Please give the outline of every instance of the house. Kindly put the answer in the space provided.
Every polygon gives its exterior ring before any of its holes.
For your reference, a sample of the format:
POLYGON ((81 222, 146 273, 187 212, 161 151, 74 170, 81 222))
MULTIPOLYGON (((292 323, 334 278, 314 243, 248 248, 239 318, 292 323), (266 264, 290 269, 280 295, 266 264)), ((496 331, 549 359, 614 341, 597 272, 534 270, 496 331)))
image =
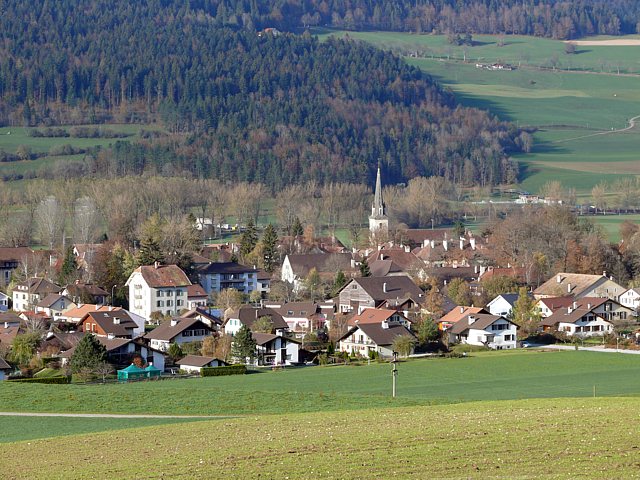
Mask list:
POLYGON ((19 325, 13 326, 7 322, 3 323, 0 323, 0 349, 5 350, 11 347, 16 336, 21 333, 24 333, 19 325))
POLYGON ((575 309, 573 305, 568 307, 559 309, 541 322, 541 326, 544 332, 555 331, 563 332, 568 336, 578 336, 582 337, 593 336, 600 336, 613 332, 613 325, 611 321, 607 320, 593 311, 597 308, 590 305, 585 305, 575 309))
POLYGON ((281 315, 288 326, 289 331, 293 332, 296 337, 301 338, 307 333, 314 331, 324 326, 324 320, 323 316, 319 314, 319 305, 313 302, 292 302, 281 305, 265 303, 266 307, 271 308, 281 315))
POLYGON ((257 269, 241 265, 235 262, 216 263, 212 262, 207 265, 201 267, 196 270, 200 283, 207 294, 231 288, 235 289, 243 293, 249 294, 258 288, 257 283, 257 269))
POLYGON ((343 287, 339 293, 339 311, 344 312, 354 311, 359 312, 365 308, 375 308, 390 300, 410 298, 415 302, 421 304, 424 300, 424 293, 408 276, 395 276, 393 277, 372 277, 354 278, 343 287))
POLYGON ((455 324, 459 321, 465 318, 471 314, 489 314, 490 312, 484 308, 480 307, 466 306, 457 306, 452 309, 446 314, 437 321, 440 330, 448 330, 455 324))
POLYGON ((174 318, 169 321, 162 324, 146 334, 144 338, 149 341, 149 345, 153 348, 165 352, 168 350, 171 343, 175 343, 179 344, 197 341, 202 341, 207 336, 213 334, 213 329, 202 321, 196 318, 174 318))
POLYGON ((33 257, 35 252, 31 249, 27 247, 0 247, 0 286, 5 287, 10 283, 13 271, 25 260, 33 257))
POLYGON ((195 318, 202 321, 215 331, 221 330, 223 322, 218 314, 219 312, 218 310, 203 308, 205 307, 198 307, 183 313, 179 318, 195 318))
POLYGON ((502 316, 482 313, 468 314, 457 322, 448 330, 450 342, 481 346, 499 350, 504 349, 515 349, 517 346, 517 331, 518 327, 516 324, 502 316))
POLYGON ((201 373, 203 367, 217 367, 230 365, 226 362, 214 357, 191 355, 187 355, 175 363, 180 366, 180 369, 190 373, 201 373))
POLYGON ((512 310, 515 303, 519 299, 519 294, 515 293, 504 293, 506 294, 501 294, 496 297, 487 304, 487 309, 491 315, 496 315, 506 317, 510 315, 512 310))
POLYGON ((633 310, 635 315, 637 315, 640 308, 640 288, 633 288, 626 291, 620 295, 619 300, 622 305, 633 310))
POLYGON ((427 276, 427 269, 425 263, 416 256, 408 247, 401 247, 381 248, 368 255, 367 262, 371 272, 371 276, 388 276, 407 275, 425 280, 427 276))
POLYGON ((15 312, 2 312, 0 315, 0 327, 4 326, 5 328, 14 327, 18 327, 22 324, 22 320, 15 312))
POLYGON ((178 316, 182 310, 187 309, 187 287, 192 284, 182 269, 176 265, 161 265, 157 262, 153 265, 139 267, 133 271, 125 285, 129 287, 129 310, 134 313, 149 320, 154 313, 170 316, 178 316))
POLYGON ((92 311, 88 313, 78 326, 79 330, 86 333, 92 333, 98 337, 119 338, 127 338, 132 339, 144 334, 144 327, 140 328, 140 326, 129 316, 125 310, 118 309, 109 311, 92 311))
POLYGON ((286 255, 281 270, 281 280, 286 282, 293 286, 294 290, 297 291, 302 288, 305 280, 314 268, 322 280, 332 280, 335 276, 337 272, 341 270, 347 278, 352 277, 359 273, 354 259, 352 253, 318 253, 316 254, 296 254, 286 255))
POLYGON ((33 277, 16 285, 13 291, 13 310, 19 312, 30 310, 48 295, 53 293, 57 294, 61 292, 61 287, 42 278, 33 277))
POLYGON ((12 367, 1 357, 0 358, 0 381, 5 380, 8 376, 11 371, 12 371, 12 367))
POLYGON ((300 345, 298 341, 284 336, 280 334, 273 334, 261 333, 256 332, 251 335, 256 342, 257 365, 290 365, 299 362, 299 349, 300 345))
POLYGON ((612 277, 607 277, 605 272, 601 275, 592 275, 560 272, 535 290, 533 294, 536 299, 551 297, 571 296, 577 299, 584 297, 605 297, 617 300, 627 289, 615 282, 612 277))
POLYGON ((400 324, 409 329, 411 325, 411 321, 399 311, 380 308, 365 308, 362 312, 349 318, 347 323, 350 328, 359 324, 368 323, 378 323, 387 322, 391 324, 400 324))
POLYGON ((232 313, 224 324, 224 330, 226 335, 235 335, 243 325, 253 330, 253 324, 262 317, 267 317, 272 322, 274 330, 276 334, 281 334, 288 330, 289 327, 283 318, 276 310, 269 308, 259 308, 247 306, 242 306, 237 311, 232 313))
POLYGON ((87 303, 103 305, 107 303, 107 297, 111 294, 96 285, 89 283, 82 283, 76 280, 76 282, 65 287, 61 294, 68 296, 75 304, 87 303))
POLYGON ((366 322, 358 323, 353 326, 338 340, 337 351, 346 352, 352 355, 359 355, 367 358, 373 351, 382 357, 391 357, 393 354, 393 344, 396 339, 401 336, 409 336, 414 339, 413 333, 401 322, 397 321, 393 317, 389 317, 381 322, 366 322))
POLYGON ((70 309, 76 308, 77 306, 71 299, 64 295, 53 293, 51 293, 38 303, 35 308, 36 314, 41 312, 52 318, 53 321, 65 321, 64 312, 70 309))
POLYGON ((629 320, 633 318, 634 314, 633 310, 620 304, 619 302, 608 298, 598 297, 584 297, 579 299, 575 299, 570 297, 562 297, 558 298, 549 298, 541 299, 536 302, 536 306, 542 317, 545 318, 549 317, 559 310, 570 308, 574 310, 582 309, 586 309, 603 318, 608 321, 612 322, 629 320))
POLYGON ((207 293, 200 284, 192 284, 186 288, 187 294, 187 302, 186 309, 191 310, 195 309, 198 307, 205 307, 207 303, 208 297, 207 293))
POLYGON ((5 312, 9 309, 8 305, 9 297, 8 295, 2 292, 0 292, 0 312, 5 312))
POLYGON ((79 324, 90 312, 95 311, 103 311, 120 310, 120 308, 116 307, 92 304, 81 304, 83 305, 78 305, 65 311, 61 314, 60 318, 68 323, 79 324))
POLYGON ((271 280, 271 274, 261 269, 259 269, 257 273, 257 290, 262 294, 266 294, 270 292, 271 280))

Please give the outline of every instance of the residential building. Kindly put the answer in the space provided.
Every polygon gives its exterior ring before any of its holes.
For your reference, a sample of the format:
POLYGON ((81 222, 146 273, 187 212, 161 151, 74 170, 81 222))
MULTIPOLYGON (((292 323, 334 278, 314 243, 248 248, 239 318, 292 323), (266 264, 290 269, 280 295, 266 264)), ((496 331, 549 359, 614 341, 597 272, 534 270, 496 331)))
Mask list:
MULTIPOLYGON (((152 365, 162 371, 165 369, 165 354, 157 350, 151 348, 136 340, 125 338, 118 338, 99 336, 95 337, 106 349, 107 361, 118 368, 130 365, 136 357, 141 357, 143 362, 152 365)), ((79 339, 77 339, 72 347, 60 354, 63 365, 69 361, 73 354, 79 339)), ((80 339, 85 335, 82 333, 80 339)))
POLYGON ((288 330, 289 327, 283 318, 276 310, 269 308, 259 308, 248 306, 242 306, 237 311, 232 313, 224 324, 224 331, 226 335, 235 335, 243 325, 252 330, 253 324, 262 317, 267 317, 272 322, 274 330, 276 334, 281 334, 288 330))
POLYGON ((63 288, 43 278, 32 277, 27 280, 16 285, 13 291, 13 310, 20 312, 31 310, 48 295, 52 293, 59 294, 63 288))
POLYGON ((604 297, 617 300, 627 289, 615 282, 612 277, 607 277, 605 272, 601 275, 591 275, 560 272, 535 290, 533 294, 536 299, 551 297, 570 296, 576 299, 584 297, 604 297))
POLYGON ((452 327, 448 330, 450 343, 460 343, 479 346, 485 346, 492 349, 515 349, 517 346, 517 332, 518 326, 511 321, 501 316, 481 313, 469 314, 452 325, 452 327))
POLYGON ((399 311, 381 308, 365 308, 360 313, 349 318, 347 323, 350 328, 359 324, 368 323, 375 323, 380 324, 383 322, 387 322, 391 324, 399 324, 403 325, 410 330, 411 324, 409 319, 399 311))
POLYGON ((197 341, 203 341, 205 337, 213 333, 213 329, 202 321, 196 318, 174 318, 169 321, 165 322, 146 334, 144 337, 152 348, 165 352, 169 349, 171 343, 175 343, 180 344, 197 341))
POLYGON ((640 288, 632 288, 623 293, 619 298, 620 303, 624 306, 633 310, 635 315, 637 315, 640 309, 640 288))
POLYGON ((192 284, 182 269, 176 265, 161 265, 157 263, 151 266, 141 266, 133 271, 126 283, 129 288, 129 310, 134 313, 150 321, 152 314, 157 313, 167 316, 178 316, 182 310, 187 309, 187 287, 192 284))
POLYGON ((360 322, 351 326, 347 332, 338 340, 337 350, 343 352, 368 357, 374 352, 382 357, 391 357, 393 353, 393 344, 396 339, 401 336, 408 336, 415 338, 412 332, 406 327, 404 322, 399 321, 392 315, 381 321, 360 322))
POLYGON ((234 262, 214 263, 213 262, 201 267, 196 270, 200 283, 207 294, 231 288, 247 294, 251 293, 258 288, 257 281, 257 269, 238 264, 234 262))
POLYGON ((301 338, 308 333, 316 330, 324 326, 324 316, 318 312, 320 311, 318 304, 311 302, 293 302, 282 304, 271 304, 266 301, 265 306, 274 310, 281 315, 288 326, 289 331, 293 333, 297 338, 301 338))
POLYGON ((198 307, 183 313, 179 318, 195 318, 202 321, 215 331, 220 331, 222 328, 223 322, 220 317, 222 314, 219 310, 202 307, 198 307))
POLYGON ((78 281, 74 283, 66 286, 62 293, 64 295, 68 296, 74 303, 79 304, 86 303, 103 305, 107 303, 107 298, 109 297, 110 293, 94 284, 88 283, 82 283, 78 281))
POLYGON ((390 300, 397 300, 409 298, 418 304, 422 304, 424 300, 424 293, 408 276, 396 276, 394 277, 374 277, 354 278, 343 287, 339 294, 339 311, 344 313, 352 311, 359 312, 365 308, 375 308, 380 306, 390 300))
POLYGON ((11 282, 11 277, 14 270, 19 266, 21 262, 28 261, 28 259, 32 259, 35 253, 33 250, 27 247, 0 247, 0 286, 5 287, 11 282))
POLYGON ((281 270, 281 280, 287 282, 292 285, 295 291, 298 291, 304 287, 304 282, 313 268, 317 272, 322 280, 327 281, 331 281, 339 270, 343 272, 347 278, 352 277, 359 274, 359 270, 351 253, 317 253, 315 254, 296 254, 286 255, 281 270))
POLYGON ((91 311, 86 316, 79 324, 79 330, 86 333, 92 333, 98 337, 119 338, 127 338, 132 339, 144 334, 144 327, 141 329, 139 325, 129 316, 125 310, 119 309, 108 311, 91 311))
POLYGON ((579 299, 575 299, 571 297, 561 297, 557 298, 546 298, 538 300, 535 305, 543 318, 549 317, 558 311, 570 308, 574 310, 583 309, 590 311, 608 321, 613 322, 631 320, 634 315, 634 311, 630 308, 624 306, 614 300, 603 297, 583 297, 579 299))
POLYGON ((229 363, 214 357, 192 355, 188 355, 175 362, 181 368, 179 369, 191 373, 201 373, 203 367, 216 367, 227 366, 229 363))
POLYGON ((271 279, 271 274, 261 269, 259 269, 257 273, 257 289, 260 293, 264 295, 270 293, 271 279))
POLYGON ((490 312, 484 308, 480 307, 466 306, 456 306, 441 318, 437 320, 438 325, 440 330, 448 330, 455 324, 459 321, 465 318, 471 314, 489 314, 490 312))
POLYGON ((206 307, 208 295, 201 285, 197 284, 193 284, 186 287, 187 295, 187 304, 185 308, 189 310, 195 309, 199 307, 206 307))
POLYGON ((68 310, 78 307, 69 297, 64 295, 55 293, 51 293, 38 303, 35 308, 35 312, 37 313, 41 312, 52 318, 53 321, 65 321, 64 313, 68 310))
POLYGON ((565 333, 568 336, 577 336, 581 337, 596 336, 602 336, 613 331, 613 323, 595 312, 595 307, 587 305, 580 308, 574 309, 573 305, 568 307, 557 310, 550 316, 544 319, 541 323, 542 331, 557 331, 565 333))
POLYGON ((300 345, 298 341, 284 336, 280 334, 274 334, 260 333, 256 332, 251 334, 256 342, 256 363, 259 365, 290 365, 299 362, 299 349, 300 345))
POLYGON ((519 294, 515 293, 504 293, 506 294, 501 294, 496 297, 487 304, 487 309, 491 315, 496 315, 506 317, 510 315, 512 310, 515 303, 519 299, 519 294))

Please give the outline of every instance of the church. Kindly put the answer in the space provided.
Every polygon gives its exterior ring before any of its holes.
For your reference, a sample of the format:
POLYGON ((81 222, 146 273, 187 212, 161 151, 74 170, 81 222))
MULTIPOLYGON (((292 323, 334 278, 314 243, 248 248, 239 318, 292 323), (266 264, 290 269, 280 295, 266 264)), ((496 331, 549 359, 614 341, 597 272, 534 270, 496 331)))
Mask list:
POLYGON ((372 239, 378 238, 387 239, 389 228, 389 221, 385 211, 385 207, 382 196, 381 177, 381 172, 380 167, 378 165, 374 199, 372 206, 372 211, 369 217, 369 225, 370 235, 372 239))

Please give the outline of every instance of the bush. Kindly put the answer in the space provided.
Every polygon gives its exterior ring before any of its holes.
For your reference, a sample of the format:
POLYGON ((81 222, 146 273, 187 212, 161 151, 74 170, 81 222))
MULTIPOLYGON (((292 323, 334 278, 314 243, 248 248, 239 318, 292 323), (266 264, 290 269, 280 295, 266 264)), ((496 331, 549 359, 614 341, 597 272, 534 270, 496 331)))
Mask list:
POLYGON ((464 344, 459 344, 451 347, 451 352, 456 354, 476 352, 485 351, 491 350, 487 347, 474 345, 464 344))
POLYGON ((57 376, 53 377, 49 377, 19 378, 9 378, 8 380, 12 382, 36 383, 51 384, 68 384, 71 382, 71 378, 67 376, 57 376))
POLYGON ((205 367, 201 369, 201 377, 217 376, 238 375, 247 374, 247 369, 245 365, 230 365, 232 366, 214 367, 205 367))

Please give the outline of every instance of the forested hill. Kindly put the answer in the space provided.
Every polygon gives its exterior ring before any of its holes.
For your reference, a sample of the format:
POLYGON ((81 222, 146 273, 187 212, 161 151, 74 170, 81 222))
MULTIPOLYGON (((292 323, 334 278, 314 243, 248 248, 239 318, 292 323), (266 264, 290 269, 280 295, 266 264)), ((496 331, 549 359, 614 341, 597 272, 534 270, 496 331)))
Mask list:
POLYGON ((441 174, 456 182, 491 184, 514 180, 515 169, 505 154, 518 146, 518 131, 480 111, 461 108, 426 75, 388 53, 348 40, 321 43, 307 35, 258 35, 255 31, 221 26, 214 17, 182 0, 144 0, 113 2, 109 0, 17 0, 0 2, 0 123, 33 125, 115 121, 142 122, 160 119, 174 135, 169 139, 151 139, 142 144, 120 144, 107 152, 94 152, 96 175, 137 175, 145 173, 180 173, 231 180, 261 181, 277 189, 288 183, 310 180, 368 182, 379 160, 383 161, 388 179, 401 182, 417 175, 441 174))

